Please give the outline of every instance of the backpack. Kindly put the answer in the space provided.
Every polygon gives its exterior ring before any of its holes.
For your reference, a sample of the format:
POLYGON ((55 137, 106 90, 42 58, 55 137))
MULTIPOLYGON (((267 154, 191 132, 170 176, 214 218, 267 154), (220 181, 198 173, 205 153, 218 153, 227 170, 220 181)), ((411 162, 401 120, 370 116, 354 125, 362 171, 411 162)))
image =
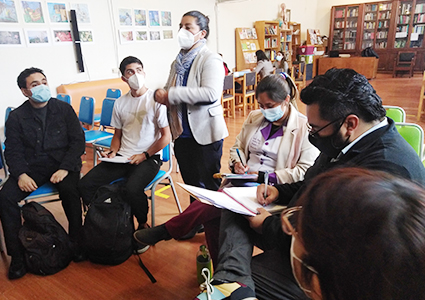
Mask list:
POLYGON ((374 51, 372 47, 368 47, 363 50, 362 49, 361 56, 364 57, 374 57, 379 58, 379 55, 374 51))
POLYGON ((69 237, 65 230, 56 220, 50 211, 37 202, 29 202, 22 207, 22 214, 24 219, 24 223, 19 232, 19 238, 25 250, 24 256, 27 268, 29 272, 40 275, 49 275, 54 274, 67 267, 71 261, 73 253, 69 237))
POLYGON ((83 227, 83 235, 85 248, 88 259, 94 263, 110 265, 117 265, 122 263, 130 257, 134 250, 133 237, 134 228, 132 215, 130 205, 123 200, 124 190, 123 186, 119 183, 115 183, 99 187, 91 203, 89 204, 83 227))

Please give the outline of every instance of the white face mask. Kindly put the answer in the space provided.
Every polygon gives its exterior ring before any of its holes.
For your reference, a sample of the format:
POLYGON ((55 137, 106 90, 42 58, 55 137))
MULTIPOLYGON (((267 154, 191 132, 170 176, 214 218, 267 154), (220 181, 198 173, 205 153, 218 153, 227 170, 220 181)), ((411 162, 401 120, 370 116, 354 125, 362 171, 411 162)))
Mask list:
MULTIPOLYGON (((301 263, 303 265, 304 265, 303 261, 295 255, 294 250, 294 244, 295 242, 293 234, 292 237, 290 252, 290 258, 293 275, 297 283, 301 290, 303 290, 310 299, 311 291, 311 290, 304 288, 301 284, 297 277, 295 272, 295 268, 294 259, 301 263)), ((307 266, 306 266, 307 268, 309 267, 307 266)), ((316 273, 315 271, 314 273, 316 273)))
POLYGON ((190 49, 195 43, 195 36, 202 32, 202 30, 195 34, 193 34, 189 31, 183 28, 181 28, 178 33, 178 37, 177 35, 179 46, 182 48, 180 49, 186 50, 190 49))
POLYGON ((276 60, 279 61, 281 61, 283 57, 284 56, 276 56, 276 60))
POLYGON ((144 75, 137 73, 133 74, 128 80, 128 83, 131 88, 135 90, 138 90, 143 87, 145 83, 145 79, 144 75))

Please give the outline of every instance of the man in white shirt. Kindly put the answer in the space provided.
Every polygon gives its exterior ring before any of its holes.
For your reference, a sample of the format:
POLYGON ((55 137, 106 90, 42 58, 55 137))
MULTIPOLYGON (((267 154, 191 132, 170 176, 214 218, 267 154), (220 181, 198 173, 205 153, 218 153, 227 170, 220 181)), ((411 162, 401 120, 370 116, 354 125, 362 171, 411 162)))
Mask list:
POLYGON ((121 78, 130 86, 130 91, 115 101, 111 124, 115 129, 109 151, 102 152, 103 157, 113 158, 118 155, 128 159, 129 163, 102 162, 87 173, 80 181, 79 188, 84 204, 90 203, 97 189, 102 186, 122 177, 126 177, 126 196, 139 225, 139 229, 147 227, 146 223, 148 210, 148 204, 147 197, 144 192, 144 188, 152 181, 158 172, 162 163, 158 152, 170 143, 171 136, 167 118, 166 107, 155 102, 153 98, 153 91, 145 87, 145 74, 142 63, 137 57, 128 56, 120 63, 121 78))

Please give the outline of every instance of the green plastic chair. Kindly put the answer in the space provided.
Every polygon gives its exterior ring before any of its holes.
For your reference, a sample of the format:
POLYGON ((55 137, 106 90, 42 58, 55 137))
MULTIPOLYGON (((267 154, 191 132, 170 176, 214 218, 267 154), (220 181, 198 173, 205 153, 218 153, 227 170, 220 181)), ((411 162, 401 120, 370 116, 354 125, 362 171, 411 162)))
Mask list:
POLYGON ((421 126, 418 125, 413 123, 396 123, 396 127, 401 136, 411 145, 418 155, 422 161, 423 156, 424 132, 421 126))
POLYGON ((386 109, 386 116, 390 118, 396 122, 404 123, 406 120, 406 114, 403 108, 396 106, 385 106, 384 104, 384 108, 386 109))

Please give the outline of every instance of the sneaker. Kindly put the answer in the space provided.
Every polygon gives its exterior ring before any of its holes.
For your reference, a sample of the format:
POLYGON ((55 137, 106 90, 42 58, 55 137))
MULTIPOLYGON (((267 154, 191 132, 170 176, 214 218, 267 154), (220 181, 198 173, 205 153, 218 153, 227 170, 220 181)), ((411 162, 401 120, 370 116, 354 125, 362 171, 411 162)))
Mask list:
POLYGON ((154 245, 158 242, 164 240, 169 240, 173 237, 169 234, 165 226, 165 224, 161 224, 163 225, 156 226, 152 228, 149 228, 138 230, 133 234, 135 240, 142 246, 150 245, 154 245))
POLYGON ((149 249, 150 245, 145 245, 145 246, 138 244, 138 249, 136 251, 137 254, 141 254, 145 252, 149 249))
POLYGON ((220 300, 224 299, 237 300, 252 300, 257 299, 253 290, 247 286, 243 284, 236 282, 226 282, 219 280, 211 280, 213 281, 206 280, 200 287, 203 291, 193 300, 220 300))

